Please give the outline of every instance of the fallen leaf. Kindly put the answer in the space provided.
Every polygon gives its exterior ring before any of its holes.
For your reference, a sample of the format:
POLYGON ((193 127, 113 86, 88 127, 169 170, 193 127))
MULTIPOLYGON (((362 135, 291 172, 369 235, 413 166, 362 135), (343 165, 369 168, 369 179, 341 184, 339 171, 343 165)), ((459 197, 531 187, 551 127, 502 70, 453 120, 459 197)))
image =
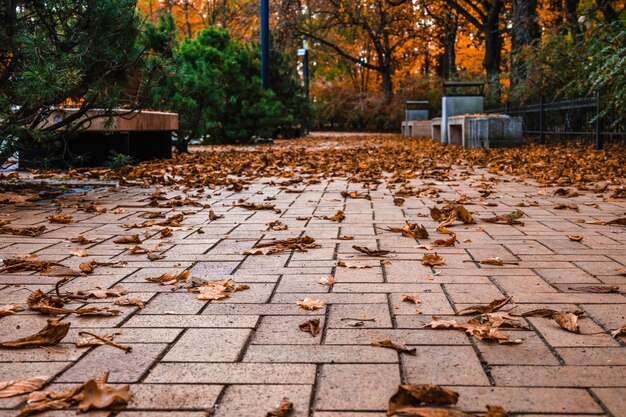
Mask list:
POLYGON ((46 216, 47 220, 52 223, 69 224, 73 222, 73 216, 62 213, 57 213, 57 214, 46 216))
POLYGON ((523 317, 538 317, 551 318, 562 328, 570 332, 578 334, 580 333, 578 322, 578 318, 581 312, 568 312, 549 309, 537 309, 535 310, 529 311, 522 314, 523 317))
POLYGON ((63 307, 65 303, 62 299, 44 294, 40 289, 37 289, 28 296, 27 303, 29 309, 40 312, 44 314, 55 316, 63 314, 68 314, 72 313, 80 315, 117 315, 121 313, 119 310, 110 309, 107 307, 96 307, 73 309, 67 309, 63 307))
POLYGON ((488 321, 485 324, 475 319, 470 320, 467 322, 458 322, 454 320, 441 320, 437 317, 433 317, 433 320, 429 323, 422 326, 419 328, 448 329, 462 330, 480 340, 491 342, 497 342, 500 344, 517 344, 522 343, 522 339, 515 339, 511 340, 509 335, 503 333, 499 330, 499 326, 494 326, 492 322, 488 321))
POLYGON ((79 257, 83 257, 87 256, 87 252, 84 250, 78 248, 74 248, 71 252, 71 255, 79 257))
POLYGON ((346 262, 342 260, 339 260, 337 265, 340 267, 343 267, 351 269, 365 269, 372 268, 378 265, 373 265, 365 264, 350 262, 346 262))
MULTIPOLYGON (((92 297, 100 299, 104 299, 110 297, 120 297, 124 295, 128 294, 128 290, 127 290, 121 285, 117 285, 110 289, 102 289, 98 287, 92 290, 80 290, 76 292, 75 295, 84 296, 88 298, 92 297)), ((67 293, 69 294, 73 294, 75 293, 67 293)))
POLYGON ((432 384, 417 384, 415 385, 399 385, 395 394, 389 400, 387 414, 390 416, 404 411, 409 408, 418 407, 425 404, 441 406, 453 405, 457 403, 459 398, 459 394, 447 388, 432 384))
POLYGON ((481 260, 480 263, 483 264, 500 266, 507 265, 519 265, 519 263, 518 262, 510 261, 504 261, 500 258, 498 257, 495 257, 491 258, 486 258, 481 260))
POLYGON ((457 235, 453 233, 449 239, 439 239, 432 242, 432 245, 438 247, 447 247, 454 246, 456 241, 457 241, 456 236, 457 235))
POLYGON ((577 235, 568 235, 569 240, 579 242, 583 240, 583 236, 577 235))
POLYGON ((326 303, 323 301, 318 299, 314 299, 310 297, 306 297, 302 300, 300 300, 296 303, 303 309, 308 310, 316 310, 320 309, 324 307, 326 303))
POLYGON ((366 247, 354 245, 353 244, 352 248, 359 252, 363 253, 370 256, 384 256, 390 253, 392 252, 388 250, 381 250, 371 249, 366 247))
POLYGON ((184 270, 177 274, 163 274, 158 277, 149 277, 145 278, 146 281, 158 283, 163 286, 166 285, 174 285, 182 281, 187 280, 190 274, 190 270, 184 270))
POLYGON ((427 239, 429 236, 429 234, 425 227, 422 225, 415 223, 406 222, 403 227, 399 228, 388 227, 386 230, 396 233, 401 233, 405 237, 413 238, 418 239, 427 239))
POLYGON ((394 204, 399 207, 403 205, 405 203, 405 199, 400 197, 397 197, 393 199, 394 204))
POLYGON ((357 191, 352 191, 346 192, 348 191, 343 191, 340 193, 343 198, 360 199, 362 199, 371 200, 371 196, 367 193, 360 193, 357 191))
POLYGON ((480 218, 481 221, 489 223, 501 224, 510 225, 519 225, 524 226, 524 222, 517 220, 525 214, 520 210, 516 210, 513 212, 509 213, 490 218, 480 218))
POLYGON ((90 244, 96 242, 95 240, 91 240, 85 237, 85 236, 81 234, 74 238, 69 238, 70 242, 74 243, 85 244, 90 244))
POLYGON ((415 294, 402 294, 401 299, 401 301, 405 301, 415 303, 413 304, 417 304, 421 303, 421 299, 420 299, 419 295, 415 294))
POLYGON ((18 380, 0 381, 0 398, 7 398, 24 394, 30 393, 39 389, 47 382, 50 377, 48 376, 37 376, 18 380))
POLYGON ((214 221, 219 219, 224 218, 224 215, 217 215, 213 210, 209 210, 208 216, 210 221, 214 221))
POLYGON ((354 236, 350 236, 344 235, 336 238, 338 240, 343 240, 345 241, 354 240, 354 236))
POLYGON ((44 233, 47 229, 44 225, 40 226, 15 227, 5 226, 0 227, 0 234, 6 234, 24 236, 28 236, 35 237, 40 235, 44 233))
POLYGON ((299 329, 303 332, 307 332, 311 334, 313 337, 317 336, 320 332, 320 320, 321 319, 318 318, 314 319, 310 319, 304 322, 299 325, 299 329))
POLYGON ((173 232, 173 229, 166 227, 160 231, 160 237, 163 238, 164 238, 172 236, 173 232))
POLYGON ((233 202, 233 206, 243 208, 249 210, 272 210, 278 213, 282 210, 275 208, 275 204, 265 203, 255 203, 247 201, 243 199, 241 199, 236 202, 237 203, 233 202))
POLYGON ((430 254, 424 254, 422 260, 422 264, 428 266, 435 266, 444 265, 445 263, 444 259, 437 254, 437 253, 432 254, 428 253, 430 254))
POLYGON ((16 304, 9 304, 5 305, 0 305, 0 317, 2 317, 15 314, 16 313, 22 311, 24 311, 24 308, 16 304))
POLYGON ((268 230, 273 231, 283 231, 288 229, 288 226, 280 221, 281 220, 276 220, 265 224, 268 226, 268 230))
POLYGON ((509 296, 504 298, 494 300, 487 305, 473 305, 458 311, 456 315, 485 314, 494 312, 498 310, 507 304, 512 300, 513 296, 509 296))
POLYGON ((294 410, 293 403, 289 401, 287 397, 284 397, 275 409, 267 413, 265 417, 287 417, 291 416, 294 410))
POLYGON ((112 209, 111 213, 116 214, 127 214, 128 212, 129 211, 123 208, 117 208, 113 210, 112 209))
POLYGON ((113 304, 121 306, 136 306, 142 309, 145 307, 145 303, 140 299, 138 298, 124 297, 123 299, 117 300, 113 302, 113 304))
POLYGON ((254 249, 270 248, 264 251, 260 250, 254 252, 248 251, 244 252, 244 254, 249 254, 253 255, 260 254, 272 254, 287 250, 296 250, 300 252, 307 252, 308 249, 317 248, 321 246, 315 243, 315 239, 304 235, 303 237, 291 238, 280 240, 276 240, 266 243, 258 243, 253 246, 254 249))
POLYGON ((137 244, 141 243, 141 241, 138 234, 127 236, 122 236, 117 238, 113 240, 114 243, 119 244, 137 244))
POLYGON ((11 341, 4 342, 0 342, 0 347, 7 348, 25 348, 39 346, 46 346, 58 344, 67 334, 70 327, 70 323, 62 323, 53 319, 48 319, 45 328, 33 335, 11 341))
POLYGON ((574 291, 594 293, 614 293, 619 292, 619 286, 585 286, 581 287, 570 287, 567 289, 574 291))
POLYGON ((318 280, 318 282, 321 286, 322 285, 330 287, 335 283, 335 278, 331 276, 327 276, 329 277, 323 277, 318 280))
POLYGON ((232 293, 249 289, 249 285, 236 285, 233 279, 206 281, 203 285, 189 289, 190 292, 199 293, 196 297, 197 299, 205 301, 211 301, 218 300, 230 297, 232 293))
POLYGON ((626 226, 626 217, 622 217, 624 218, 619 218, 611 220, 603 224, 606 225, 615 225, 626 226))
MULTIPOLYGON (((77 336, 89 336, 101 341, 104 344, 112 346, 128 352, 132 351, 132 347, 130 346, 123 345, 113 341, 113 337, 109 337, 100 335, 87 331, 80 331, 77 336)), ((77 344, 78 347, 78 343, 77 344)))
POLYGON ((412 355, 416 355, 416 348, 408 348, 406 345, 386 339, 381 341, 373 342, 371 344, 372 346, 379 347, 387 348, 396 350, 397 352, 406 353, 412 355))
POLYGON ((107 344, 101 339, 106 339, 112 342, 114 337, 122 333, 121 331, 115 331, 117 332, 102 335, 98 335, 98 338, 91 335, 87 334, 83 332, 79 332, 74 342, 77 347, 82 347, 99 346, 107 344))

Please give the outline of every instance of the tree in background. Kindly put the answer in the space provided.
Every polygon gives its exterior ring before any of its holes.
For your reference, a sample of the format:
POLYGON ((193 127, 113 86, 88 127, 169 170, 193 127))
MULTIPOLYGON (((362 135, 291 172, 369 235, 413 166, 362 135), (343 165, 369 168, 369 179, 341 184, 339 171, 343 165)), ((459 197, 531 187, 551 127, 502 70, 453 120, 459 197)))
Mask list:
POLYGON ((134 0, 108 0, 88 1, 56 0, 53 7, 46 0, 6 0, 0 12, 0 160, 20 149, 45 148, 56 149, 58 156, 65 140, 89 121, 85 116, 91 108, 103 109, 101 116, 111 115, 114 108, 123 104, 130 107, 142 105, 144 83, 135 81, 134 88, 129 88, 137 72, 143 65, 143 51, 139 44, 139 19, 136 13, 134 0), (78 111, 60 121, 47 122, 54 108, 69 101, 78 106, 78 111))

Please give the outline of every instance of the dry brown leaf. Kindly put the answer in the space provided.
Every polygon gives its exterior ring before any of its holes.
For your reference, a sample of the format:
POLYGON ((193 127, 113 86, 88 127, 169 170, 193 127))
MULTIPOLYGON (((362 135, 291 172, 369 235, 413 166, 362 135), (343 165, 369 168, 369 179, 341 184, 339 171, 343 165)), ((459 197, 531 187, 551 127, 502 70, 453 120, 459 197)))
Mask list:
POLYGON ((182 281, 187 280, 190 274, 190 270, 184 270, 177 274, 163 274, 158 277, 149 277, 145 278, 146 281, 158 283, 163 286, 166 285, 174 285, 182 281))
POLYGON ((392 252, 388 250, 381 250, 371 249, 366 247, 354 245, 353 244, 352 248, 359 252, 363 253, 370 256, 378 256, 376 257, 384 256, 392 252))
POLYGON ((412 355, 416 355, 416 348, 408 348, 406 345, 387 339, 380 341, 370 343, 372 346, 379 347, 387 348, 395 350, 398 352, 405 353, 412 355))
POLYGON ((121 306, 136 306, 142 309, 145 307, 145 303, 140 299, 138 298, 124 297, 123 299, 117 300, 113 302, 113 304, 121 306))
POLYGON ((524 222, 517 220, 525 214, 520 210, 515 210, 515 211, 507 214, 503 214, 495 217, 489 218, 480 218, 481 221, 489 223, 501 224, 510 225, 519 225, 524 226, 524 222))
POLYGON ((610 286, 607 285, 603 286, 594 286, 572 287, 567 288, 572 291, 584 292, 593 293, 615 293, 619 292, 619 286, 610 286))
POLYGON ((336 238, 338 240, 343 240, 345 241, 354 240, 354 236, 350 236, 344 235, 336 238))
POLYGON ((456 234, 452 233, 451 237, 448 239, 439 239, 432 242, 432 245, 436 247, 447 247, 454 246, 456 241, 457 241, 456 234))
POLYGON ((88 274, 92 273, 95 269, 96 267, 101 266, 111 266, 119 264, 119 262, 101 262, 94 260, 90 260, 92 261, 87 261, 80 264, 79 267, 80 270, 85 273, 88 274))
POLYGON ((460 396, 455 391, 433 384, 417 384, 415 385, 399 385, 397 391, 389 400, 387 414, 390 416, 425 404, 441 406, 447 406, 456 404, 460 396))
POLYGON ((47 382, 50 377, 48 376, 37 376, 16 380, 0 381, 0 398, 7 398, 24 394, 30 393, 39 389, 47 382))
POLYGON ((403 205, 405 203, 405 199, 400 197, 397 197, 393 199, 394 204, 399 207, 403 205))
POLYGON ((71 255, 79 257, 83 257, 87 256, 87 252, 84 250, 78 248, 74 248, 71 252, 71 255))
POLYGON ((286 397, 281 400, 279 405, 273 410, 267 413, 265 417, 287 417, 291 416, 294 410, 293 403, 289 401, 287 397, 286 397))
POLYGON ((304 322, 299 325, 299 329, 303 332, 307 332, 311 334, 313 337, 317 336, 320 332, 320 320, 321 319, 318 318, 314 319, 310 319, 304 322))
POLYGON ((405 237, 413 238, 418 239, 427 239, 429 236, 429 234, 425 227, 422 225, 415 223, 406 222, 402 228, 398 228, 388 227, 386 230, 396 233, 401 233, 405 237))
POLYGON ((11 341, 4 342, 0 342, 0 347, 7 348, 25 348, 39 346, 48 346, 58 344, 67 334, 70 327, 70 323, 62 323, 53 319, 48 319, 47 324, 42 330, 35 334, 26 337, 11 341))
POLYGON ((346 192, 348 191, 342 191, 340 195, 344 198, 358 199, 362 199, 371 200, 371 196, 367 193, 360 193, 357 191, 352 191, 346 192))
POLYGON ((73 217, 70 215, 62 213, 58 213, 52 215, 46 216, 46 218, 49 222, 54 223, 65 224, 69 224, 73 222, 73 217))
POLYGON ((249 286, 244 284, 240 285, 236 285, 233 279, 227 279, 223 280, 206 281, 203 285, 189 289, 190 292, 198 293, 197 299, 205 301, 211 301, 218 300, 230 297, 232 293, 249 289, 249 286))
POLYGON ((316 299, 310 297, 306 297, 302 300, 297 301, 297 304, 302 308, 306 310, 316 310, 320 309, 324 307, 326 303, 322 300, 316 299))
POLYGON ((615 225, 626 226, 626 217, 622 217, 624 218, 619 218, 611 220, 603 224, 606 225, 615 225))
POLYGON ((80 315, 117 315, 121 313, 119 310, 110 309, 107 307, 96 307, 73 309, 68 309, 64 308, 64 302, 62 299, 44 294, 40 289, 37 289, 28 296, 27 301, 27 305, 31 310, 38 311, 44 314, 55 316, 63 314, 68 314, 72 313, 80 315))
POLYGON ((243 208, 249 210, 272 210, 277 213, 281 213, 281 210, 276 208, 275 204, 267 203, 256 203, 247 201, 243 199, 241 199, 236 202, 237 203, 233 202, 233 206, 243 208))
MULTIPOLYGON (((509 335, 501 332, 498 327, 489 321, 485 323, 481 323, 479 320, 473 319, 467 322, 458 322, 454 320, 441 320, 434 316, 431 322, 420 327, 421 328, 444 329, 449 329, 462 330, 478 339, 490 342, 497 342, 500 344, 518 344, 522 342, 522 339, 515 339, 511 340, 509 335)), ((495 323, 499 326, 501 323, 495 323)))
POLYGON ((287 250, 296 250, 300 252, 307 252, 308 249, 317 248, 321 246, 315 243, 315 239, 307 236, 303 236, 301 237, 284 239, 282 240, 274 240, 267 243, 258 243, 253 246, 253 249, 258 249, 255 251, 245 251, 244 254, 254 255, 261 254, 272 254, 287 250), (268 248, 264 250, 259 249, 268 248))
POLYGON ((483 314, 492 313, 498 310, 507 304, 512 300, 513 296, 509 296, 504 298, 494 300, 487 305, 473 305, 458 311, 455 315, 462 315, 483 314))
POLYGON ((22 311, 24 311, 24 308, 16 304, 9 304, 5 305, 0 305, 0 317, 2 317, 15 314, 16 313, 22 311))
POLYGON ((402 294, 401 299, 401 301, 405 301, 415 303, 413 304, 418 304, 422 301, 418 294, 402 294))
POLYGON ((480 263, 482 264, 499 266, 510 265, 519 265, 519 263, 514 261, 505 261, 498 257, 494 257, 490 258, 486 258, 481 260, 480 263))
POLYGON ((568 237, 570 241, 574 241, 579 242, 583 240, 583 236, 577 235, 570 235, 566 236, 568 237))
POLYGON ((113 240, 114 243, 119 244, 137 244, 142 243, 138 234, 134 235, 126 236, 122 236, 117 238, 113 240))
POLYGON ((28 236, 35 237, 40 235, 44 233, 47 229, 44 225, 40 226, 32 226, 20 227, 0 226, 0 234, 6 234, 24 236, 28 236))
POLYGON ((281 231, 288 230, 288 226, 280 221, 281 220, 277 220, 270 222, 266 223, 267 226, 269 231, 281 231))
POLYGON ((174 230, 168 227, 166 227, 160 231, 160 237, 163 238, 169 237, 172 236, 174 230))
POLYGON ((335 284, 335 278, 331 276, 327 276, 329 277, 323 277, 318 280, 318 284, 330 287, 335 284))
POLYGON ((366 269, 374 267, 378 265, 361 264, 361 263, 346 262, 342 260, 339 260, 337 265, 340 267, 343 267, 351 269, 366 269))
POLYGON ((550 309, 537 309, 535 310, 529 311, 522 314, 523 317, 538 317, 551 318, 562 328, 570 332, 578 334, 580 333, 578 322, 578 316, 583 313, 578 311, 572 312, 559 311, 550 309))
MULTIPOLYGON (((123 345, 113 341, 113 336, 106 337, 110 335, 100 335, 87 331, 80 331, 77 336, 89 336, 94 338, 100 341, 104 344, 112 346, 118 348, 127 352, 132 352, 132 346, 123 345)), ((78 345, 78 341, 76 344, 78 345)))
POLYGON ((422 264, 428 266, 437 266, 444 265, 445 263, 444 259, 436 253, 430 254, 431 253, 427 254, 424 254, 422 260, 422 264))
POLYGON ((102 335, 98 335, 98 338, 83 332, 79 332, 74 342, 77 347, 82 347, 101 346, 107 343, 102 339, 106 339, 112 342, 114 337, 123 333, 120 331, 115 331, 117 332, 102 335))
POLYGON ((333 216, 321 216, 320 218, 331 221, 336 222, 342 222, 346 217, 343 211, 342 210, 338 210, 333 216))
POLYGON ((219 219, 224 218, 224 215, 217 215, 213 210, 209 210, 208 216, 210 221, 214 221, 219 219))
MULTIPOLYGON (((88 298, 92 297, 100 299, 103 299, 111 297, 120 297, 124 295, 128 294, 128 290, 127 290, 121 285, 117 285, 110 289, 102 289, 98 287, 92 290, 80 290, 76 292, 75 295, 84 296, 88 298)), ((67 293, 73 295, 74 293, 67 293)))
POLYGON ((83 244, 90 244, 96 242, 95 240, 91 240, 85 237, 85 236, 81 234, 74 238, 69 238, 70 242, 74 243, 83 244))

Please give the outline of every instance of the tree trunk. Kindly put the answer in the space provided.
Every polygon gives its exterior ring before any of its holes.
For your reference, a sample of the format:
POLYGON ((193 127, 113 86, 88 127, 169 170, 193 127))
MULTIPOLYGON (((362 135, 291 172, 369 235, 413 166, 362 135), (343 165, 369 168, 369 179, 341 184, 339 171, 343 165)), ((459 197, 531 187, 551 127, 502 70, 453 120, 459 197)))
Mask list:
POLYGON ((502 0, 493 0, 487 11, 487 15, 483 23, 483 31, 485 38, 485 54, 483 64, 487 74, 488 82, 488 88, 487 97, 488 101, 499 102, 501 90, 500 83, 500 71, 503 41, 499 26, 501 13, 503 8, 502 0))
POLYGON ((565 0, 565 18, 567 22, 570 33, 573 36, 577 35, 581 33, 581 31, 578 20, 578 16, 577 11, 580 0, 565 0))
POLYGON ((389 65, 385 64, 386 65, 381 65, 380 71, 381 79, 381 85, 382 91, 386 99, 390 100, 393 95, 393 88, 392 71, 389 65))
POLYGON ((512 7, 511 52, 511 86, 514 87, 527 78, 528 74, 528 68, 525 62, 519 59, 519 55, 523 48, 530 46, 541 37, 538 23, 537 6, 537 0, 512 0, 512 7))

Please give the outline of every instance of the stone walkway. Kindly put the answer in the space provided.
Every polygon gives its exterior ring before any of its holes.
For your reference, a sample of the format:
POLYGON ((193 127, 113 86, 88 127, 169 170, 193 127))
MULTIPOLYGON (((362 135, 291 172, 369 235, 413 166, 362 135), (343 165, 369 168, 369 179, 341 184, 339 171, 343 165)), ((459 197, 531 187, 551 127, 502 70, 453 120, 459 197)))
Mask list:
MULTIPOLYGON (((420 263, 432 240, 449 237, 435 232, 438 223, 427 216, 435 202, 427 198, 407 197, 403 206, 396 206, 385 184, 369 191, 372 200, 341 197, 342 190, 367 191, 362 184, 337 180, 304 186, 303 193, 287 193, 284 188, 263 178, 240 192, 209 190, 211 198, 199 199, 225 218, 209 221, 209 207, 146 208, 152 189, 99 187, 89 191, 83 198, 109 210, 102 214, 64 209, 75 221, 66 225, 50 223, 45 219, 55 208, 38 202, 31 206, 0 205, 0 219, 13 218, 12 225, 46 225, 49 231, 37 237, 0 235, 1 258, 30 254, 75 268, 84 260, 127 261, 122 267, 98 267, 92 275, 75 278, 61 287, 64 292, 121 285, 146 303, 145 308, 119 307, 123 314, 110 317, 64 317, 72 324, 68 336, 57 347, 20 350, 0 349, 0 381, 47 374, 51 390, 82 382, 108 369, 111 383, 131 383, 132 401, 127 407, 112 412, 98 411, 88 415, 131 417, 149 416, 200 417, 214 406, 215 416, 263 416, 287 396, 294 404, 295 416, 336 417, 385 417, 387 402, 399 384, 439 383, 460 393, 459 410, 484 414, 486 405, 500 405, 514 415, 625 416, 626 404, 626 359, 623 336, 614 339, 609 333, 626 323, 626 299, 623 293, 585 293, 570 288, 594 285, 616 285, 624 292, 626 278, 618 271, 626 265, 626 233, 624 227, 593 224, 625 216, 626 202, 606 202, 589 191, 571 199, 552 195, 555 188, 542 189, 522 181, 498 182, 489 200, 498 206, 465 205, 478 218, 513 212, 519 203, 536 201, 538 206, 524 207, 524 226, 458 222, 449 228, 457 234, 457 246, 437 248, 446 265, 428 268, 420 263), (586 312, 580 319, 581 334, 568 333, 548 318, 524 317, 530 330, 504 329, 522 344, 500 345, 475 339, 458 330, 419 329, 435 317, 465 321, 453 313, 475 303, 484 304, 511 295, 511 314, 541 308, 586 312), (201 302, 194 294, 149 282, 144 279, 187 269, 195 276, 211 280, 228 276, 250 288, 221 301, 201 302), (304 252, 288 251, 270 255, 243 255, 260 239, 301 236, 312 236, 322 247, 304 252), (181 227, 175 227, 171 237, 160 238, 159 228, 125 230, 120 225, 144 222, 138 215, 147 211, 186 212, 181 227), (130 354, 111 346, 78 348, 73 344, 78 331, 87 329, 102 334, 123 331, 113 340, 133 347, 130 354), (139 232, 144 248, 155 248, 161 241, 164 259, 149 261, 145 255, 131 255, 112 238, 139 232), (425 225, 431 238, 417 241, 382 229, 401 226, 407 220, 425 225), (269 196, 282 212, 245 210, 232 204, 243 197, 259 203, 269 196), (415 356, 369 345, 386 338, 416 348, 415 356), (99 243, 81 246, 88 254, 83 258, 69 254, 77 245, 67 240, 81 234, 99 243), (299 324, 311 318, 321 319, 321 333, 316 337, 299 330, 299 324), (395 251, 383 259, 358 254, 352 245, 395 251), (301 309, 295 302, 307 297, 323 300, 327 306, 314 312, 301 309), (475 262, 494 256, 517 264, 485 265, 475 262), (344 210, 346 219, 338 224, 315 216, 333 216, 337 210, 344 210), (284 231, 268 231, 267 223, 279 219, 289 227, 284 231), (404 293, 417 293, 422 301, 417 305, 401 301, 404 293), (361 269, 337 267, 339 260, 373 267, 361 269), (320 285, 317 280, 332 275, 337 282, 331 287, 320 285), (553 209, 559 203, 578 205, 579 211, 553 209), (569 240, 568 235, 584 236, 581 242, 569 240), (355 236, 351 241, 336 239, 345 235, 355 236), (362 320, 362 327, 351 327, 355 320, 362 320)), ((58 278, 27 272, 0 274, 0 304, 17 303, 24 306, 26 297, 36 288, 51 293, 58 278)), ((0 319, 0 342, 30 335, 44 327, 47 316, 28 310, 0 319)), ((461 182, 434 182, 442 201, 467 197, 478 203, 482 170, 478 170, 461 182)), ((24 396, 0 399, 0 416, 13 416, 26 400, 24 396)), ((112 299, 95 300, 86 306, 111 306, 112 299)), ((46 413, 52 417, 76 414, 71 410, 46 413)), ((167 198, 185 193, 170 189, 167 198)), ((416 187, 424 186, 425 180, 411 180, 416 187)))

